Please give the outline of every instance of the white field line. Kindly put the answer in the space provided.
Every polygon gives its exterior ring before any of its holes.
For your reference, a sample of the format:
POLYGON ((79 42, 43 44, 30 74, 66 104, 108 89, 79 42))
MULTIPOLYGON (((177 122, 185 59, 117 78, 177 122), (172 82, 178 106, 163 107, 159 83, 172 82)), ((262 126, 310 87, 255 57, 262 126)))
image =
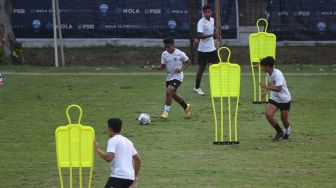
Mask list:
MULTIPOLYGON (((165 73, 163 72, 132 72, 126 73, 128 72, 120 73, 97 73, 99 72, 91 73, 86 73, 82 72, 78 73, 51 73, 45 72, 47 73, 31 72, 2 72, 3 75, 14 75, 33 76, 139 76, 158 75, 165 75, 165 73)), ((284 73, 285 76, 336 76, 336 73, 284 73)), ((240 75, 245 76, 252 76, 252 74, 250 73, 243 73, 240 75)), ((194 75, 197 73, 185 73, 185 75, 194 75)), ((204 73, 204 75, 208 75, 208 73, 204 73)))

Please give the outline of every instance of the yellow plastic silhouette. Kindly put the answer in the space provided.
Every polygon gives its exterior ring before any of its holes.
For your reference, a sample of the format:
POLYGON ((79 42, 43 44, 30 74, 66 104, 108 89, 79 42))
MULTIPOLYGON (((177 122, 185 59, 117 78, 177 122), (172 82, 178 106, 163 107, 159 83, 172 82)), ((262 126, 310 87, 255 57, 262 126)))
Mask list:
POLYGON ((55 132, 56 144, 57 162, 59 173, 60 182, 61 188, 63 188, 64 184, 62 174, 62 168, 69 168, 70 172, 69 176, 70 188, 74 187, 73 186, 73 168, 79 168, 79 184, 80 188, 84 187, 83 186, 82 168, 90 168, 90 173, 88 187, 90 188, 92 183, 92 177, 94 162, 94 146, 95 132, 93 128, 89 126, 85 126, 81 125, 82 111, 81 107, 77 105, 70 105, 66 110, 66 114, 69 124, 64 126, 59 126, 55 132), (77 108, 79 111, 79 115, 78 122, 74 124, 71 120, 69 113, 70 108, 77 108))
MULTIPOLYGON (((262 18, 257 21, 257 27, 258 31, 259 32, 250 34, 249 39, 249 43, 250 59, 252 71, 253 83, 253 87, 254 91, 253 96, 253 103, 262 103, 262 99, 261 88, 259 84, 261 80, 260 62, 261 60, 262 59, 266 57, 271 56, 275 59, 276 53, 276 36, 272 33, 267 33, 268 24, 267 20, 266 20, 262 18), (264 31, 260 31, 259 23, 260 21, 264 21, 266 23, 264 31), (256 84, 255 72, 254 68, 255 68, 256 65, 258 68, 258 84, 256 84), (258 100, 257 97, 257 89, 258 91, 258 100)), ((268 101, 268 95, 266 95, 266 101, 268 101)), ((266 82, 267 84, 267 79, 266 82)))
POLYGON ((240 86, 240 67, 238 64, 234 64, 230 63, 230 57, 231 53, 229 48, 225 47, 221 47, 218 51, 218 54, 220 62, 218 64, 214 64, 210 66, 209 71, 210 87, 212 103, 214 117, 215 123, 215 139, 214 144, 239 144, 238 137, 237 126, 238 110, 239 106, 240 86), (229 136, 228 140, 224 140, 224 136, 225 132, 224 127, 224 111, 223 98, 227 98, 228 107, 227 112, 228 110, 228 131, 226 131, 229 136), (231 98, 236 98, 236 106, 234 118, 234 142, 232 138, 231 102, 231 98), (220 139, 218 139, 218 124, 216 108, 215 102, 215 98, 219 98, 220 102, 220 139), (223 62, 221 58, 220 53, 225 48, 228 52, 228 57, 226 62, 223 62))

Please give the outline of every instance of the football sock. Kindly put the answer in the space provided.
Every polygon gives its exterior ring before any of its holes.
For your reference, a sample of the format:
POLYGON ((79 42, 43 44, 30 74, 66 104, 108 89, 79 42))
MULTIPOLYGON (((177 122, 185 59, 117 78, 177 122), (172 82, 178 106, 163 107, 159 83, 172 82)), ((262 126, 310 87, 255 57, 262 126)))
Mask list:
POLYGON ((172 106, 168 106, 166 105, 165 104, 164 109, 165 112, 169 112, 170 111, 170 107, 172 106))
POLYGON ((195 89, 198 89, 200 87, 201 79, 196 79, 196 82, 195 89))
POLYGON ((275 124, 277 125, 273 126, 277 133, 282 133, 283 131, 279 125, 280 124, 275 124))
POLYGON ((179 103, 183 108, 185 111, 187 107, 187 105, 184 100, 183 101, 179 103))
POLYGON ((291 131, 289 126, 286 130, 285 128, 285 133, 288 134, 290 134, 291 131))

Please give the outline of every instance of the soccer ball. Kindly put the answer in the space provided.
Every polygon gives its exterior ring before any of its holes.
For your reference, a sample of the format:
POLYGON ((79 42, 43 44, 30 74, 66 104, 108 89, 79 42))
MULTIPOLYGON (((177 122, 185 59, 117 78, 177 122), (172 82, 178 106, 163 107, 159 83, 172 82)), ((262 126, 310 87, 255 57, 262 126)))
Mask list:
POLYGON ((138 118, 138 121, 140 125, 146 125, 150 124, 151 120, 150 116, 146 113, 141 113, 138 118))

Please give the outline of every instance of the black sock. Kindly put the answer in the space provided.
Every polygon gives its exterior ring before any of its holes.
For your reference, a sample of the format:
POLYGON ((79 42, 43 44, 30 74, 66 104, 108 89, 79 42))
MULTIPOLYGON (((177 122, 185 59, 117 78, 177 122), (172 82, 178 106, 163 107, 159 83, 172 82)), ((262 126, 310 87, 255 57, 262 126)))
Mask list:
POLYGON ((283 131, 279 125, 280 124, 276 124, 274 127, 274 129, 275 129, 277 133, 283 133, 283 131))
POLYGON ((195 89, 198 89, 200 87, 201 79, 196 79, 196 82, 195 89))
POLYGON ((179 103, 183 108, 185 111, 187 107, 187 104, 184 102, 186 101, 183 101, 179 103))

